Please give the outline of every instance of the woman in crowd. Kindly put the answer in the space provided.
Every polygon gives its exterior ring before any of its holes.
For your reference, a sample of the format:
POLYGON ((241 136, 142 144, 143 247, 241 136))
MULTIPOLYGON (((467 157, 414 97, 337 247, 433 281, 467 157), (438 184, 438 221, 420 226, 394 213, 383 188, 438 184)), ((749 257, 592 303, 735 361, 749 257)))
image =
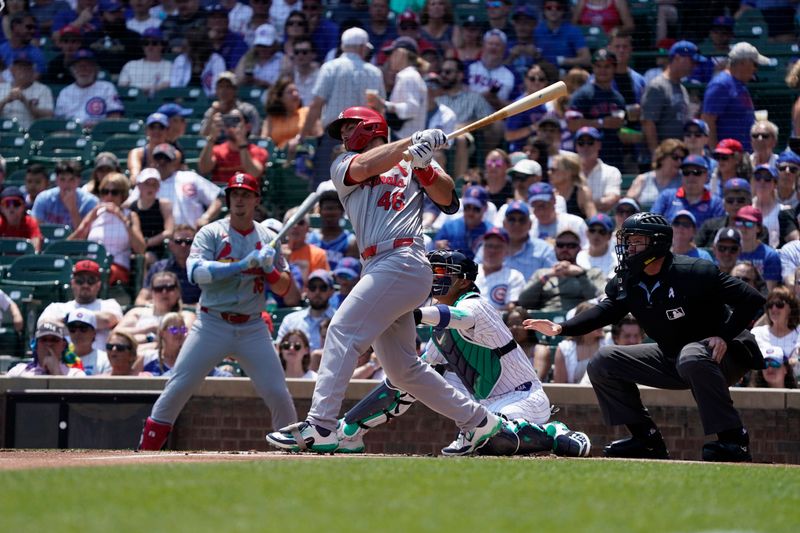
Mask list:
POLYGON ((130 180, 121 173, 113 172, 103 178, 99 191, 100 202, 81 222, 77 229, 69 236, 67 240, 88 240, 103 244, 108 254, 113 255, 109 284, 121 283, 126 284, 130 281, 130 262, 132 253, 141 254, 145 253, 145 242, 142 232, 139 218, 137 214, 122 206, 129 194, 130 180))
POLYGON ((0 193, 0 237, 29 239, 37 253, 41 251, 42 235, 37 220, 26 212, 24 193, 17 186, 6 186, 0 193))
POLYGON ((795 372, 789 357, 786 356, 780 348, 774 347, 770 347, 764 353, 766 368, 759 370, 753 372, 753 379, 750 386, 762 388, 774 388, 797 389, 797 379, 795 372))
POLYGON ((646 206, 651 206, 662 191, 668 188, 677 188, 681 186, 682 177, 680 170, 681 163, 688 153, 688 149, 682 141, 675 139, 666 139, 657 146, 652 164, 652 170, 639 175, 634 179, 625 196, 636 200, 639 205, 646 206))
POLYGON ((110 372, 104 375, 109 376, 148 376, 149 374, 136 371, 137 353, 138 344, 135 339, 130 335, 115 329, 111 332, 106 345, 106 351, 111 368, 110 372))
POLYGON ((628 31, 634 31, 634 21, 629 8, 627 0, 579 0, 573 11, 573 24, 581 26, 588 26, 601 27, 606 34, 610 33, 612 29, 617 28, 628 31))
POLYGON ((263 88, 268 88, 274 84, 285 66, 284 57, 281 47, 275 36, 275 28, 269 24, 265 24, 256 29, 256 35, 252 46, 240 59, 235 69, 236 78, 240 85, 255 86, 263 88))
MULTIPOLYGON (((266 116, 262 126, 261 137, 272 139, 278 149, 287 150, 289 154, 293 153, 300 139, 300 131, 304 123, 309 108, 302 103, 296 86, 290 76, 282 76, 268 92, 265 112, 266 116)), ((313 136, 323 135, 321 125, 317 122, 313 136)))
MULTIPOLYGON (((584 376, 590 359, 596 354, 600 347, 609 343, 606 339, 602 327, 586 334, 559 342, 555 355, 553 383, 580 383, 584 376)), ((581 302, 575 309, 575 316, 594 306, 588 302, 581 302)))
POLYGON ((66 326, 70 339, 73 353, 80 359, 82 368, 87 375, 99 375, 108 372, 111 368, 105 351, 93 347, 96 336, 96 318, 93 311, 82 308, 72 310, 66 320, 66 326))
POLYGON ((284 29, 282 67, 281 72, 291 72, 293 68, 292 58, 294 51, 294 45, 296 40, 309 34, 309 23, 305 14, 301 11, 296 10, 291 12, 286 20, 284 29))
POLYGON ((779 175, 777 189, 776 193, 778 201, 785 207, 795 210, 800 202, 797 189, 798 181, 800 178, 800 155, 788 150, 779 155, 777 162, 777 167, 779 175))
POLYGON ((107 175, 113 172, 122 172, 117 156, 111 152, 101 152, 94 158, 94 166, 87 182, 81 187, 85 191, 99 197, 100 184, 107 175))
POLYGON ((797 349, 800 337, 800 305, 792 289, 780 285, 769 292, 765 306, 765 312, 766 324, 753 327, 752 332, 763 354, 771 347, 779 347, 787 358, 793 358, 797 356, 797 349))
POLYGON ((131 211, 136 213, 139 217, 146 248, 145 264, 148 266, 157 260, 163 258, 165 251, 164 242, 171 237, 174 229, 173 206, 170 200, 157 197, 161 181, 159 172, 152 168, 147 168, 138 174, 135 180, 139 195, 138 199, 130 206, 131 211))
MULTIPOLYGON (((547 105, 541 104, 529 110, 506 119, 505 139, 509 144, 509 152, 519 151, 525 146, 527 139, 536 135, 536 126, 538 122, 547 112, 547 105)), ((546 87, 550 83, 548 75, 540 65, 535 64, 530 67, 525 76, 524 81, 525 94, 519 97, 520 99, 546 87)))
POLYGON ((490 151, 486 156, 482 181, 482 185, 485 186, 489 194, 489 200, 498 208, 514 198, 514 189, 512 183, 508 178, 507 173, 511 165, 510 157, 506 151, 498 148, 490 151))
POLYGON ((468 63, 479 59, 482 51, 484 26, 473 14, 464 20, 456 29, 453 40, 455 47, 455 57, 465 63, 468 63))
POLYGON ((756 168, 753 174, 752 186, 753 190, 753 205, 762 212, 763 220, 762 224, 768 235, 767 244, 773 248, 777 249, 784 243, 781 243, 781 232, 779 218, 779 214, 782 208, 777 198, 777 188, 778 174, 777 170, 773 167, 767 165, 756 168))
POLYGON ((309 344, 307 336, 301 330, 291 330, 285 334, 278 346, 278 351, 280 360, 287 378, 312 379, 316 379, 317 373, 310 369, 311 357, 309 344))
POLYGON ((175 366, 178 355, 188 333, 188 329, 181 313, 177 312, 170 312, 165 314, 157 328, 156 345, 154 349, 146 352, 143 356, 143 370, 154 376, 163 376, 175 366))
POLYGON ((595 215, 597 211, 590 191, 581 170, 579 157, 575 154, 565 152, 550 159, 548 172, 550 182, 558 194, 566 200, 566 212, 587 219, 595 215))
POLYGON ((453 40, 453 21, 454 19, 453 8, 450 0, 426 0, 424 5, 420 14, 421 27, 420 32, 421 37, 433 44, 443 51, 451 49, 453 40))
POLYGON ((549 372, 550 362, 550 350, 548 346, 538 344, 535 331, 525 329, 522 325, 525 320, 530 318, 528 313, 523 307, 514 307, 507 312, 504 316, 504 321, 513 335, 514 341, 522 348, 534 367, 540 380, 545 380, 549 372))
POLYGON ((162 271, 153 275, 151 281, 151 289, 153 296, 153 305, 132 308, 125 314, 116 329, 134 337, 140 345, 141 352, 151 349, 154 345, 161 322, 168 313, 179 313, 183 318, 185 326, 190 327, 195 318, 195 314, 184 310, 180 295, 179 279, 172 271, 162 271))
POLYGON ((739 177, 749 181, 752 176, 752 167, 750 164, 750 158, 745 156, 743 148, 740 142, 734 139, 723 139, 718 143, 713 152, 713 157, 717 164, 716 169, 712 172, 707 186, 712 193, 720 195, 724 184, 727 180, 735 177, 739 177))
POLYGON ((188 50, 177 56, 173 62, 170 80, 170 87, 202 87, 207 97, 214 97, 216 80, 220 73, 226 70, 224 58, 212 49, 211 41, 206 28, 202 27, 189 33, 187 43, 188 50))
POLYGON ((129 151, 127 159, 127 166, 129 171, 129 175, 133 178, 139 175, 142 169, 147 167, 155 168, 155 161, 153 157, 153 150, 160 144, 169 142, 167 132, 170 125, 170 119, 165 114, 156 112, 149 115, 146 120, 146 145, 134 148, 129 151))

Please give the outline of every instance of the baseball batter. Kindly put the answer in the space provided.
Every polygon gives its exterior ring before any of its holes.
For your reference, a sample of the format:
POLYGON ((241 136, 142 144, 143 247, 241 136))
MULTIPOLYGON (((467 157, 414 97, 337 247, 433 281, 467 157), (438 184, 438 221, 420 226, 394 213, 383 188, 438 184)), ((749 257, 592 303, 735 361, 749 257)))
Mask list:
POLYGON ((269 444, 291 451, 333 452, 338 447, 337 418, 347 385, 355 367, 358 356, 372 345, 390 381, 438 412, 454 420, 462 431, 460 447, 443 449, 444 454, 461 455, 473 453, 502 428, 502 419, 451 386, 431 367, 423 363, 416 354, 413 311, 430 294, 431 270, 424 252, 421 221, 424 190, 433 201, 450 213, 458 209, 453 180, 432 161, 433 151, 446 143, 446 136, 439 130, 425 130, 403 140, 387 144, 388 128, 384 117, 369 108, 353 107, 345 110, 328 126, 328 134, 343 141, 347 151, 335 160, 331 168, 331 177, 354 229, 364 265, 362 276, 333 318, 327 333, 322 362, 307 420, 267 435, 269 444), (402 160, 405 149, 411 155, 410 163, 402 160))
MULTIPOLYGON (((433 333, 422 358, 429 364, 446 369, 444 377, 454 388, 475 399, 489 410, 513 421, 502 433, 491 439, 479 452, 504 455, 551 451, 560 455, 585 456, 590 452, 590 442, 585 434, 571 431, 559 422, 548 423, 551 413, 549 400, 526 354, 517 344, 499 314, 487 300, 481 297, 475 284, 479 266, 460 252, 439 250, 427 254, 433 270, 432 294, 436 299, 436 305, 423 307, 414 311, 415 322, 433 326, 433 333)), ((386 381, 350 410, 338 424, 339 452, 357 453, 364 450, 363 435, 370 429, 406 411, 416 399, 386 381)))
POLYGON ((265 289, 267 285, 278 294, 285 294, 291 281, 288 266, 282 256, 275 257, 275 249, 269 245, 276 234, 253 221, 253 214, 259 202, 259 184, 250 174, 238 173, 229 179, 226 195, 231 217, 206 225, 195 236, 187 263, 188 279, 201 287, 200 312, 180 352, 171 376, 145 424, 140 444, 141 450, 159 450, 164 446, 173 423, 192 393, 214 366, 230 353, 235 355, 270 410, 274 427, 281 427, 297 420, 293 402, 287 388, 281 363, 274 350, 268 330, 260 315, 265 305, 265 289))

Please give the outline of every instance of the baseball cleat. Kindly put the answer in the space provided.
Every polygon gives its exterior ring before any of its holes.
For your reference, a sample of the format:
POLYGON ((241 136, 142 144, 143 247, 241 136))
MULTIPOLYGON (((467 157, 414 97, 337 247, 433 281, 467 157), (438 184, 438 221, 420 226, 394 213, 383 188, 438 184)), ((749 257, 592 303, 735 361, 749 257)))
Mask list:
POLYGON ((749 450, 749 446, 728 442, 715 441, 704 444, 702 451, 702 457, 704 461, 711 462, 752 462, 752 456, 749 450))
POLYGON ((570 430, 566 425, 557 421, 544 425, 547 434, 553 438, 553 451, 557 456, 574 457, 585 457, 589 456, 591 449, 591 443, 589 437, 584 433, 570 430))
POLYGON ((363 440, 363 436, 367 431, 357 424, 347 424, 344 419, 340 419, 337 424, 336 436, 338 441, 338 447, 335 453, 362 453, 366 450, 363 440))
POLYGON ((669 454, 661 434, 657 432, 645 441, 634 437, 614 441, 603 449, 605 457, 630 458, 655 459, 670 459, 669 454))
POLYGON ((335 432, 313 425, 307 421, 303 421, 286 427, 272 433, 267 434, 266 439, 269 444, 275 447, 292 452, 301 452, 306 451, 318 453, 332 453, 338 448, 338 440, 335 432))
POLYGON ((504 422, 502 418, 490 413, 481 423, 472 430, 467 432, 462 431, 454 441, 449 445, 441 450, 442 454, 446 456, 461 456, 473 454, 485 444, 488 440, 499 432, 503 427, 504 422))

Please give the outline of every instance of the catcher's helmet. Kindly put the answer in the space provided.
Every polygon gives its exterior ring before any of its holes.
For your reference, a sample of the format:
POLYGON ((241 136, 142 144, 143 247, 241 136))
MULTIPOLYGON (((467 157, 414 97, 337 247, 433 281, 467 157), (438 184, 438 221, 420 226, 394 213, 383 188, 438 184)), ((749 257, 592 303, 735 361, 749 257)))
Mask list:
POLYGON ((621 228, 617 232, 617 242, 615 250, 619 263, 618 269, 638 272, 642 270, 653 261, 666 255, 669 251, 672 244, 673 231, 671 226, 663 215, 647 212, 640 212, 632 215, 624 221, 621 228), (645 249, 635 254, 629 253, 629 236, 639 235, 648 237, 645 249))
POLYGON ((444 295, 449 291, 453 278, 466 279, 475 281, 478 271, 478 265, 459 251, 443 250, 435 250, 427 254, 433 273, 432 295, 444 295))
POLYGON ((345 144, 345 148, 350 151, 360 151, 364 149, 372 139, 379 137, 388 141, 389 136, 387 123, 382 115, 370 108, 361 106, 354 106, 346 109, 340 113, 337 119, 330 123, 327 129, 328 135, 338 140, 342 140, 341 131, 342 125, 347 122, 357 122, 356 128, 345 144))

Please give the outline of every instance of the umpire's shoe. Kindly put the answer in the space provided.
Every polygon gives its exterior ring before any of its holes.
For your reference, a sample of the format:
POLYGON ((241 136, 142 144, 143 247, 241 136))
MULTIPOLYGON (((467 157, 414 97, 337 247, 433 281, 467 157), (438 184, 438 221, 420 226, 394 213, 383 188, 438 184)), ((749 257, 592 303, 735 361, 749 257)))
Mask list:
POLYGON ((448 446, 442 449, 442 454, 446 456, 463 456, 472 454, 485 445, 488 440, 503 429, 504 420, 496 415, 490 413, 481 423, 472 430, 466 432, 462 431, 454 441, 448 446))
POLYGON ((275 447, 292 452, 299 452, 332 453, 338 448, 338 440, 335 432, 321 428, 312 424, 307 421, 303 421, 283 428, 276 432, 267 434, 266 439, 269 444, 275 447))
POLYGON ((742 436, 741 442, 735 443, 736 442, 715 441, 707 443, 703 446, 702 453, 702 457, 704 461, 715 462, 752 462, 752 457, 749 448, 749 436, 745 430, 742 436))
POLYGON ((642 439, 635 437, 614 441, 603 449, 605 457, 630 458, 657 459, 670 459, 669 454, 660 432, 655 432, 646 439, 642 439))

